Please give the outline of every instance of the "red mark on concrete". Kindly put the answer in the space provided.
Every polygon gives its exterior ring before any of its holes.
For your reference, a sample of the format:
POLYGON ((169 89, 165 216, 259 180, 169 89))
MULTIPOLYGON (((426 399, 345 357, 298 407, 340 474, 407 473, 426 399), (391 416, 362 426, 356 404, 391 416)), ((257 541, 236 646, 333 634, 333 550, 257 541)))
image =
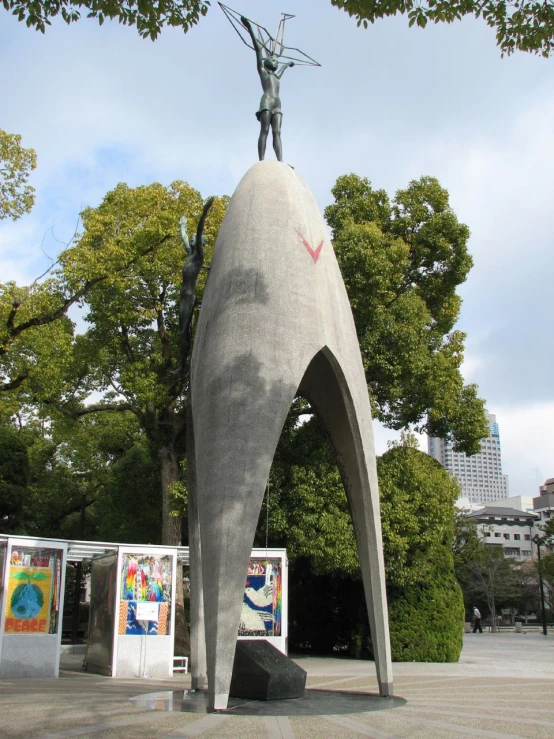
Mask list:
POLYGON ((319 257, 321 250, 323 246, 323 239, 320 243, 316 249, 314 250, 299 231, 295 229, 296 233, 301 239, 304 245, 310 254, 315 264, 319 257))

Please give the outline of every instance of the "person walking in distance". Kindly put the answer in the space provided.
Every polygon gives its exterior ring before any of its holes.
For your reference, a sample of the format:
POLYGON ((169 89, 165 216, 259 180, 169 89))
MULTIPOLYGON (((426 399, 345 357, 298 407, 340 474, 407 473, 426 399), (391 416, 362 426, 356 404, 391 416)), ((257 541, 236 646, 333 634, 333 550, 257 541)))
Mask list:
POLYGON ((481 621, 481 614, 478 608, 474 606, 473 609, 473 618, 474 624, 473 629, 473 633, 477 632, 478 629, 479 633, 484 633, 482 632, 481 621))

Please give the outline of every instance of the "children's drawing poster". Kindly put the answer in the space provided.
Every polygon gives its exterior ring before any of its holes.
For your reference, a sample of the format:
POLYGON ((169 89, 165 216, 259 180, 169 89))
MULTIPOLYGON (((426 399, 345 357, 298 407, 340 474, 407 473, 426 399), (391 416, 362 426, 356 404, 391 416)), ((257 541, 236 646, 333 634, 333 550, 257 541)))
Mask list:
POLYGON ((170 557, 159 557, 125 554, 122 560, 120 589, 121 594, 119 616, 118 633, 128 635, 166 635, 168 630, 171 596, 172 563, 170 557), (158 621, 143 621, 136 618, 137 603, 143 602, 160 603, 158 621))
POLYGON ((53 573, 51 567, 28 567, 12 564, 10 568, 7 585, 6 606, 5 633, 49 633, 50 627, 50 617, 52 578, 53 573))
POLYGON ((282 573, 280 560, 250 560, 248 568, 248 572, 243 600, 239 629, 239 636, 281 636, 282 600, 282 573))

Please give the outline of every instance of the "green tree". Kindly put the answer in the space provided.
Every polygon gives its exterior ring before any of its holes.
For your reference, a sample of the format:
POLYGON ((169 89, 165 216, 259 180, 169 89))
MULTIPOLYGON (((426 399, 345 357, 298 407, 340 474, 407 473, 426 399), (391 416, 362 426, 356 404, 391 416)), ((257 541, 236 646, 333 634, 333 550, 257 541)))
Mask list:
POLYGON ((359 564, 349 508, 339 471, 319 419, 313 415, 304 423, 298 423, 298 417, 310 412, 310 406, 298 397, 286 421, 272 466, 267 494, 261 512, 255 541, 257 546, 264 546, 268 533, 274 546, 286 546, 290 560, 303 559, 309 561, 312 574, 325 576, 335 573, 350 576, 358 573, 359 564))
MULTIPOLYGON (((66 319, 67 311, 82 299, 93 286, 107 277, 105 266, 106 261, 114 272, 127 269, 142 252, 129 255, 128 259, 122 259, 117 243, 114 249, 102 252, 93 244, 84 259, 83 249, 79 250, 80 263, 85 265, 80 271, 75 264, 76 250, 70 244, 63 250, 54 264, 27 287, 18 286, 14 282, 0 283, 0 416, 8 418, 17 411, 20 403, 19 389, 24 383, 30 385, 29 391, 36 396, 41 388, 51 395, 72 338, 72 323, 66 319)), ((34 201, 34 189, 26 183, 30 172, 37 164, 34 150, 20 147, 21 136, 0 131, 0 220, 8 217, 15 220, 32 208, 34 201)), ((155 248, 158 244, 151 244, 145 249, 155 248)))
POLYGON ((524 618, 525 623, 528 623, 528 614, 532 612, 537 612, 540 607, 539 586, 537 572, 533 562, 520 562, 514 569, 512 574, 515 598, 513 605, 513 610, 518 614, 524 618))
POLYGON ((415 438, 405 434, 400 443, 395 443, 378 461, 383 537, 390 616, 391 645, 394 658, 398 661, 432 661, 449 662, 458 660, 462 645, 464 614, 462 592, 455 578, 452 545, 454 533, 454 504, 459 495, 459 486, 438 462, 419 450, 415 438))
POLYGON ((9 218, 15 221, 25 213, 29 213, 34 204, 35 196, 33 187, 27 184, 28 179, 31 171, 36 168, 36 152, 32 149, 26 149, 21 146, 21 136, 17 134, 10 134, 0 129, 0 220, 9 218))
MULTIPOLYGON (((310 409, 301 401, 297 401, 284 429, 271 472, 269 488, 269 512, 267 494, 258 527, 257 546, 265 545, 267 520, 270 545, 286 547, 291 565, 290 590, 290 639, 292 648, 326 652, 343 649, 353 656, 367 656, 371 651, 358 558, 350 513, 339 471, 319 420, 315 417, 300 425, 296 419, 310 409)), ((454 502, 459 494, 459 487, 436 461, 416 449, 413 437, 405 436, 401 444, 394 446, 378 461, 383 537, 393 656, 396 661, 422 660, 455 661, 459 655, 464 621, 462 595, 454 576, 452 548, 454 502)))
MULTIPOLYGON (((471 582, 472 578, 471 569, 475 561, 481 557, 483 544, 478 532, 477 524, 475 519, 471 518, 467 511, 458 511, 455 512, 454 521, 454 534, 452 546, 454 561, 455 575, 462 588, 471 582)), ((469 603, 466 601, 466 611, 469 607, 469 603)))
POLYGON ((29 477, 29 462, 26 447, 15 430, 9 426, 0 425, 0 533, 17 533, 20 529, 22 514, 27 492, 29 477))
POLYGON ((157 238, 129 240, 123 250, 120 239, 113 239, 109 242, 82 239, 76 234, 76 242, 67 246, 59 255, 55 263, 28 286, 22 287, 13 282, 0 283, 0 414, 7 417, 16 412, 23 399, 53 397, 60 391, 63 376, 71 355, 70 347, 73 340, 73 324, 67 317, 67 313, 74 304, 83 307, 85 297, 92 288, 106 280, 117 280, 117 276, 126 274, 138 260, 147 256, 175 236, 173 228, 166 233, 158 233, 157 238))
POLYGON ((101 26, 106 19, 115 20, 124 25, 135 26, 140 36, 155 40, 164 26, 179 27, 185 32, 198 23, 201 17, 206 15, 210 4, 208 0, 166 0, 162 3, 157 3, 152 0, 143 0, 139 2, 132 0, 60 0, 56 2, 45 0, 3 0, 4 8, 9 11, 28 26, 44 33, 47 25, 51 25, 51 19, 60 15, 67 24, 80 20, 83 11, 87 18, 96 18, 101 26))
POLYGON ((21 402, 32 392, 39 396, 43 391, 53 395, 60 382, 60 372, 71 351, 73 336, 73 325, 64 312, 51 310, 38 304, 50 286, 33 287, 29 290, 20 288, 11 282, 0 284, 0 414, 6 418, 17 412, 21 402), (41 324, 40 320, 46 316, 49 320, 41 324))
MULTIPOLYGON (((64 277, 77 279, 87 271, 92 253, 102 261, 104 272, 108 268, 110 276, 93 286, 83 300, 89 330, 76 337, 67 373, 67 384, 59 398, 51 399, 55 408, 69 417, 78 418, 100 413, 128 413, 133 415, 148 439, 159 469, 162 504, 162 543, 175 545, 181 543, 181 515, 173 515, 172 486, 181 479, 179 463, 186 450, 186 384, 175 371, 179 357, 179 329, 178 306, 181 270, 186 255, 178 233, 179 217, 186 215, 191 229, 198 219, 203 205, 201 195, 183 182, 175 182, 167 188, 159 184, 132 189, 123 184, 108 193, 99 207, 86 209, 82 215, 84 231, 74 250, 74 260, 63 265, 64 277), (119 271, 112 260, 116 254, 128 264, 126 271, 119 271), (104 396, 96 403, 87 402, 92 390, 104 396), (147 253, 131 263, 132 255, 147 253)), ((210 213, 204 232, 207 238, 207 250, 212 248, 225 209, 225 200, 217 199, 210 213)), ((203 274, 200 281, 200 295, 207 276, 203 274)))
POLYGON ((554 539, 554 518, 549 518, 543 525, 539 527, 543 533, 547 544, 551 543, 554 539))
POLYGON ((475 0, 429 0, 420 3, 414 0, 355 0, 331 0, 333 5, 344 10, 351 16, 356 18, 359 26, 368 27, 368 22, 373 23, 378 19, 403 13, 408 16, 410 26, 416 25, 424 29, 429 21, 436 23, 451 23, 469 15, 481 18, 496 32, 496 41, 503 54, 510 54, 517 50, 539 53, 546 57, 550 56, 554 48, 554 4, 549 0, 541 2, 534 0, 486 0, 479 2, 475 0))
POLYGON ((498 610, 502 607, 512 606, 518 597, 517 584, 517 564, 504 556, 503 548, 498 546, 482 544, 480 554, 473 562, 470 567, 471 580, 467 587, 467 593, 474 601, 485 598, 487 605, 492 627, 496 628, 498 610))
MULTIPOLYGON (((72 419, 107 413, 132 414, 144 434, 156 464, 161 504, 161 543, 172 545, 182 544, 182 498, 172 495, 180 481, 180 461, 186 455, 186 377, 175 371, 179 360, 179 296, 182 267, 186 254, 178 232, 179 218, 185 215, 192 229, 202 212, 203 202, 199 193, 183 182, 174 182, 167 189, 158 183, 133 189, 121 184, 108 194, 98 208, 88 208, 82 214, 84 232, 72 251, 72 258, 62 265, 64 280, 82 279, 91 265, 102 262, 103 276, 86 293, 82 300, 89 329, 76 337, 66 364, 65 385, 54 397, 41 396, 43 404, 72 419), (101 393, 101 400, 92 404, 89 400, 91 392, 101 393), (124 271, 116 268, 122 261, 128 266, 124 271)), ((207 240, 206 248, 211 251, 227 202, 220 198, 215 201, 204 230, 207 240)), ((178 654, 187 649, 188 638, 184 617, 184 594, 179 586, 177 593, 176 649, 178 654)), ((200 297, 207 276, 203 273, 197 292, 200 297)))
POLYGON ((466 248, 470 230, 458 221, 450 205, 447 191, 433 178, 427 177, 411 182, 407 189, 398 191, 392 202, 384 190, 374 190, 367 179, 352 174, 339 177, 332 191, 336 202, 326 208, 325 214, 333 233, 333 243, 351 301, 375 417, 391 428, 402 429, 412 424, 432 436, 451 437, 456 450, 472 454, 480 450, 480 440, 488 434, 483 401, 477 397, 477 386, 464 384, 461 374, 465 335, 454 328, 462 302, 455 290, 465 280, 473 262, 466 248))
POLYGON ((161 537, 159 514, 161 503, 158 468, 148 443, 136 419, 130 414, 106 414, 90 414, 78 420, 54 414, 44 422, 36 414, 21 418, 18 434, 27 449, 29 464, 29 481, 23 509, 21 531, 27 535, 140 543, 160 543, 161 537), (81 504, 85 505, 85 526, 81 532, 81 504))
MULTIPOLYGON (((552 53, 554 30, 554 7, 551 0, 514 0, 507 2, 500 0, 487 0, 480 2, 473 0, 432 0, 417 3, 413 0, 331 0, 332 5, 344 10, 366 28, 377 20, 398 14, 404 14, 408 16, 410 26, 416 25, 424 29, 429 21, 436 23, 444 22, 451 23, 468 15, 484 19, 489 26, 495 30, 497 43, 503 53, 510 54, 517 50, 539 53, 546 57, 552 53)), ((51 4, 45 0, 3 0, 4 7, 28 26, 44 33, 47 25, 51 24, 50 19, 60 15, 67 24, 80 20, 82 12, 86 12, 86 17, 97 18, 100 25, 107 19, 116 19, 123 25, 136 26, 140 36, 155 40, 164 26, 181 27, 185 33, 206 14, 210 5, 210 0, 186 0, 180 3, 171 0, 158 4, 148 0, 137 4, 132 0, 65 0, 51 4)))
POLYGON ((486 600, 490 617, 495 619, 500 608, 510 608, 513 615, 517 613, 522 614, 527 622, 527 614, 537 608, 538 584, 536 571, 530 562, 517 562, 505 558, 502 547, 487 544, 485 538, 479 534, 476 521, 465 512, 457 512, 455 518, 455 533, 453 543, 453 551, 456 577, 462 589, 466 613, 466 620, 471 621, 473 606, 479 603, 479 609, 483 612, 482 599, 486 600))

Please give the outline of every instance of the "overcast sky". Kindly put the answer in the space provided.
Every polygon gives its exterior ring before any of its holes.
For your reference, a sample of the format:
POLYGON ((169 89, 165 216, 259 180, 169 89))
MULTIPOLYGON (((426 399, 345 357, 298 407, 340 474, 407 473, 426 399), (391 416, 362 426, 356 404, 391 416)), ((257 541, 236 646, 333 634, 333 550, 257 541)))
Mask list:
MULTIPOLYGON (((383 20, 366 30, 324 0, 304 0, 281 7, 266 0, 234 0, 236 9, 273 31, 282 9, 298 16, 287 24, 286 42, 320 61, 322 68, 296 67, 286 72, 282 82, 284 157, 308 183, 322 209, 331 201, 330 190, 338 176, 353 171, 392 194, 423 175, 435 176, 448 189, 454 211, 471 229, 470 251, 476 263, 461 291, 464 301, 459 327, 468 333, 464 376, 478 386, 500 426, 504 470, 510 477, 510 495, 537 495, 537 484, 554 475, 554 341, 552 304, 554 265, 554 62, 522 53, 501 60, 492 29, 474 18, 452 25, 409 30, 406 18, 383 20)), ((205 19, 187 35, 168 28, 155 43, 140 38, 134 29, 107 22, 101 28, 91 19, 69 26, 56 21, 44 36, 25 27, 0 8, 0 63, 3 70, 0 127, 23 135, 23 144, 38 151, 38 167, 31 179, 38 195, 34 211, 17 222, 0 225, 0 279, 27 283, 48 264, 40 246, 52 257, 72 235, 81 208, 98 202, 118 181, 134 185, 185 180, 204 194, 232 194, 242 174, 255 162, 258 124, 255 118, 260 92, 253 51, 243 45, 215 3, 205 19)), ((377 428, 378 453, 395 434, 377 428)))

